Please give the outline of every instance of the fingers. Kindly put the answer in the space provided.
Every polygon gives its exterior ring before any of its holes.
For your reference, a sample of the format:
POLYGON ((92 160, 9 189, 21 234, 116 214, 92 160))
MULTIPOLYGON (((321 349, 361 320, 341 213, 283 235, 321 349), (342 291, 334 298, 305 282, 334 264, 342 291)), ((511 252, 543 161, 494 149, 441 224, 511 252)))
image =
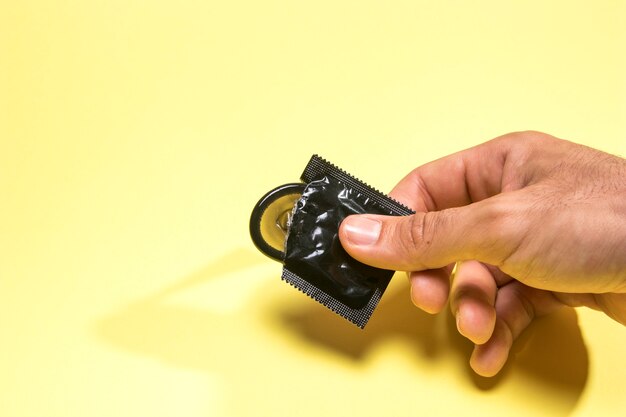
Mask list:
POLYGON ((499 289, 495 303, 496 319, 492 335, 485 344, 476 344, 470 360, 470 364, 474 371, 480 375, 488 377, 496 375, 502 369, 508 358, 513 342, 532 321, 535 317, 543 315, 553 311, 563 305, 549 292, 532 288, 524 285, 517 281, 511 281, 510 283, 499 289))
MULTIPOLYGON (((535 317, 546 314, 563 305, 561 301, 549 292, 528 287, 517 281, 510 281, 498 290, 492 267, 475 261, 466 261, 458 264, 451 288, 450 307, 456 319, 458 331, 476 344, 469 363, 476 373, 487 377, 496 375, 507 361, 513 342, 532 321, 535 317)), ((500 274, 498 281, 505 282, 504 274, 500 274)))
POLYGON ((407 205, 416 211, 437 211, 448 208, 463 206, 492 196, 501 192, 505 165, 509 153, 515 143, 514 137, 521 134, 510 134, 431 162, 415 169, 400 181, 390 193, 391 197, 407 205))
POLYGON ((474 261, 458 263, 451 290, 450 307, 453 314, 456 318, 457 328, 460 333, 476 344, 483 344, 489 340, 493 333, 496 322, 496 315, 495 304, 497 287, 492 275, 484 264, 474 261))
POLYGON ((431 314, 439 313, 444 307, 448 299, 450 284, 449 278, 452 269, 452 265, 443 268, 431 270, 409 272, 409 279, 411 286, 411 299, 414 305, 431 314))
POLYGON ((488 377, 496 375, 505 364, 514 341, 528 326, 535 317, 547 314, 564 305, 563 301, 550 292, 529 287, 500 273, 497 280, 506 284, 498 290, 492 267, 476 261, 467 261, 458 264, 450 289, 449 278, 451 266, 435 270, 410 273, 412 299, 415 305, 430 313, 438 313, 446 303, 448 287, 450 290, 450 307, 456 319, 458 331, 474 343, 475 347, 470 360, 470 365, 477 374, 488 377))
POLYGON ((358 260, 367 264, 385 269, 411 271, 440 268, 460 260, 474 259, 494 265, 498 265, 520 246, 520 242, 529 228, 525 224, 531 220, 523 216, 525 200, 522 191, 503 194, 468 206, 427 213, 418 213, 410 216, 355 215, 345 218, 339 229, 339 237, 343 246, 349 254, 358 260))

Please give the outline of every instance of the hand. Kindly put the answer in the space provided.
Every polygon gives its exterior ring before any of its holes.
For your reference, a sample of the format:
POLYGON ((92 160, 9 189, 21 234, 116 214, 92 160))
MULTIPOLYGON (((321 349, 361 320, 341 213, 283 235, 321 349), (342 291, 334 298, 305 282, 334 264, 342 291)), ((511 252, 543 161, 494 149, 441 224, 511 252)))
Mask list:
POLYGON ((393 189, 391 196, 416 210, 416 215, 404 217, 369 215, 357 215, 346 218, 340 228, 339 235, 343 246, 351 256, 365 263, 386 269, 410 271, 411 297, 415 305, 430 313, 437 313, 443 309, 448 299, 460 333, 476 344, 470 362, 476 373, 492 377, 504 366, 513 342, 535 317, 545 314, 561 306, 587 306, 603 312, 626 325, 626 160, 586 147, 536 132, 524 132, 505 135, 480 145, 435 161, 415 169, 393 189), (450 276, 455 262, 459 262, 451 283, 450 276))

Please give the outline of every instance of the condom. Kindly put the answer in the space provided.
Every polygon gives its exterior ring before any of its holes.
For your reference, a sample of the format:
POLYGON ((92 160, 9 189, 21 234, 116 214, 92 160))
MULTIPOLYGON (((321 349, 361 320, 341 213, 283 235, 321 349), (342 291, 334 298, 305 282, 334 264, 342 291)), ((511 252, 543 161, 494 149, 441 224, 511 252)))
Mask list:
POLYGON ((295 204, 302 194, 305 188, 305 184, 301 183, 290 183, 278 187, 265 194, 254 207, 251 217, 250 226, 250 234, 254 244, 260 251, 275 260, 282 262, 284 255, 284 247, 291 213, 295 204))
POLYGON ((338 235, 339 226, 348 215, 356 214, 411 215, 413 211, 318 156, 313 155, 301 176, 302 183, 291 183, 280 186, 265 194, 254 207, 250 221, 250 233, 253 241, 259 250, 271 258, 283 263, 282 279, 309 296, 359 327, 364 328, 381 298, 394 272, 369 266, 354 259, 341 246, 338 235))

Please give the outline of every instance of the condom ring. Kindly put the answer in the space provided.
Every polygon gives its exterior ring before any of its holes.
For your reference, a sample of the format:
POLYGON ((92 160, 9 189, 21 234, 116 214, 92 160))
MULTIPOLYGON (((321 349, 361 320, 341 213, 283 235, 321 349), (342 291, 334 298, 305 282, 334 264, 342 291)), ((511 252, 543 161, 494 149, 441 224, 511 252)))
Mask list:
POLYGON ((252 240, 257 248, 263 253, 272 259, 282 262, 284 258, 284 248, 292 210, 295 204, 302 194, 306 185, 303 183, 288 183, 280 186, 266 193, 258 202, 253 209, 250 220, 250 233, 252 240))

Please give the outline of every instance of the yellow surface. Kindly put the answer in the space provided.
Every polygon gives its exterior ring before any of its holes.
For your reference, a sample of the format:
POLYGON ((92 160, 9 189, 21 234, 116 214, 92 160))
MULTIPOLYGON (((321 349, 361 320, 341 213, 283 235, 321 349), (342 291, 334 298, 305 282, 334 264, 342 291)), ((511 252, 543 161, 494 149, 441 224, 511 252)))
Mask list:
POLYGON ((565 311, 537 323, 523 337, 513 361, 500 378, 490 381, 473 377, 467 365, 470 345, 457 335, 448 315, 432 317, 411 308, 403 276, 396 277, 366 330, 361 332, 280 281, 280 265, 264 258, 250 243, 246 224, 253 204, 268 188, 297 179, 311 153, 318 153, 385 191, 414 166, 512 130, 537 129, 622 155, 626 153, 626 8, 622 1, 525 1, 521 2, 405 1, 98 1, 4 1, 0 8, 0 416, 5 417, 40 416, 465 416, 599 416, 621 415, 626 407, 626 329, 593 311, 565 311))

